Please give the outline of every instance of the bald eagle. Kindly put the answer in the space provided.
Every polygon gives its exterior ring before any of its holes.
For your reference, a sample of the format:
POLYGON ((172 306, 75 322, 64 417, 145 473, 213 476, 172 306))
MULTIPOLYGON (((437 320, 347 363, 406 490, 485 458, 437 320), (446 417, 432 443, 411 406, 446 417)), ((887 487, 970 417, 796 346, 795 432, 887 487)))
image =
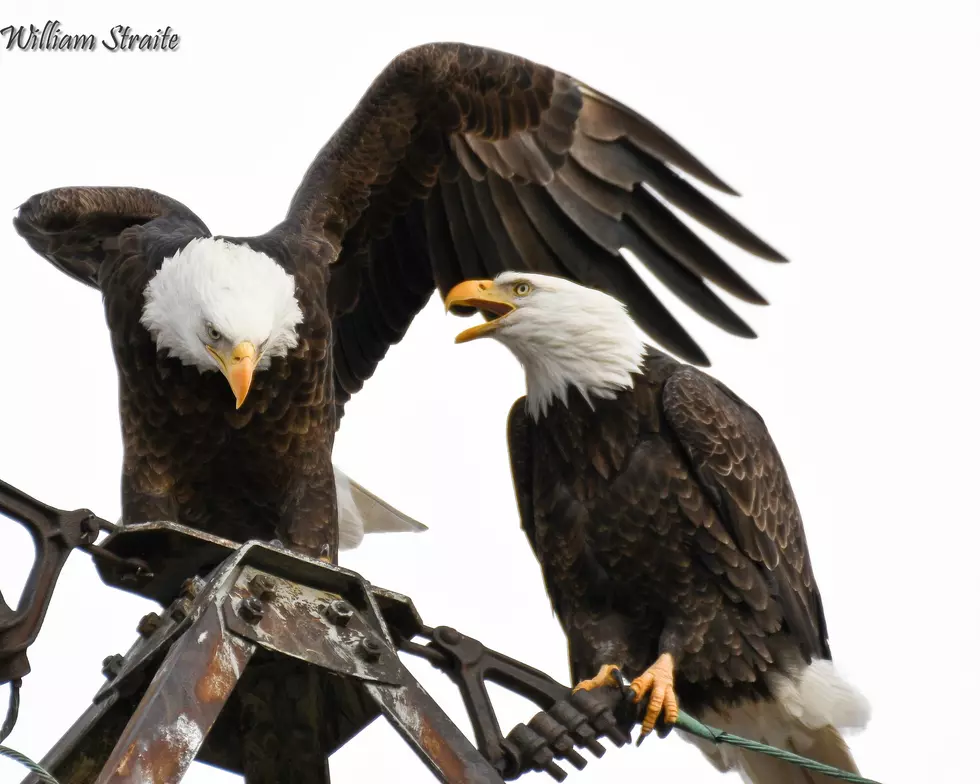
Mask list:
POLYGON ((737 336, 753 336, 750 328, 705 284, 706 279, 746 301, 765 305, 763 298, 664 205, 669 201, 738 246, 773 262, 785 260, 691 185, 677 170, 730 194, 732 190, 669 136, 625 106, 569 76, 517 56, 462 44, 430 44, 403 52, 386 67, 306 171, 282 221, 266 233, 248 237, 213 236, 203 221, 182 203, 154 191, 130 187, 68 187, 37 194, 22 205, 13 223, 31 247, 61 271, 101 291, 119 378, 119 401, 124 447, 122 478, 123 522, 168 518, 236 540, 277 537, 297 550, 334 559, 337 549, 337 502, 331 458, 334 436, 347 401, 370 377, 390 346, 398 342, 437 287, 442 297, 461 280, 512 270, 548 272, 604 289, 627 301, 641 325, 665 347, 690 361, 707 363, 704 353, 629 266, 619 251, 629 249, 698 313, 737 336))
MULTIPOLYGON (((864 726, 869 711, 866 699, 840 676, 832 662, 826 622, 799 511, 785 468, 761 417, 729 389, 704 373, 651 348, 621 302, 608 295, 553 276, 508 272, 491 279, 462 282, 447 295, 446 304, 480 309, 491 320, 458 334, 457 343, 490 336, 509 348, 525 369, 527 392, 510 410, 508 442, 521 524, 541 565, 549 598, 567 637, 573 684, 587 689, 615 683, 615 668, 629 678, 637 701, 649 696, 640 739, 652 730, 661 712, 666 723, 676 722, 680 706, 702 721, 858 773, 840 729, 864 726)), ((706 745, 701 748, 720 770, 738 769, 753 784, 801 784, 824 778, 770 758, 706 745)))

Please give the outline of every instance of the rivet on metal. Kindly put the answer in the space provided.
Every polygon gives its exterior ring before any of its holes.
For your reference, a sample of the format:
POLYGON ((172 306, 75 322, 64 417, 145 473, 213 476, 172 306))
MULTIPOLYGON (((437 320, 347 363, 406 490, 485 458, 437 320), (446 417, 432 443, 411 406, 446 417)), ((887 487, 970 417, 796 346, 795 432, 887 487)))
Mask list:
POLYGON ((249 583, 249 587, 253 595, 261 599, 266 600, 270 599, 274 593, 275 582, 272 577, 266 574, 259 573, 254 575, 249 583))
POLYGON ((254 597, 248 597, 243 599, 239 607, 239 614, 246 622, 254 624, 261 620, 264 613, 264 605, 260 600, 254 597))
POLYGON ((119 654, 114 654, 104 658, 102 665, 102 674, 109 679, 113 679, 118 675, 122 668, 124 661, 124 657, 119 654))
POLYGON ((458 645, 462 640, 462 635, 456 630, 449 627, 445 627, 439 630, 441 641, 448 645, 458 645))
POLYGON ((180 598, 173 603, 169 611, 171 616, 176 623, 180 623, 187 617, 190 612, 192 605, 190 598, 180 598))
POLYGON ((161 617, 155 612, 150 612, 141 619, 137 627, 138 633, 144 638, 149 637, 159 629, 162 623, 161 617))
POLYGON ((373 638, 363 638, 359 647, 359 651, 361 655, 366 661, 373 662, 379 659, 384 649, 382 645, 373 638))
POLYGON ((195 600, 199 592, 204 586, 207 583, 201 578, 196 576, 187 579, 182 583, 180 591, 180 596, 195 600))
POLYGON ((324 613, 330 621, 340 626, 346 626, 352 618, 354 611, 352 606, 344 600, 335 600, 324 608, 324 613))

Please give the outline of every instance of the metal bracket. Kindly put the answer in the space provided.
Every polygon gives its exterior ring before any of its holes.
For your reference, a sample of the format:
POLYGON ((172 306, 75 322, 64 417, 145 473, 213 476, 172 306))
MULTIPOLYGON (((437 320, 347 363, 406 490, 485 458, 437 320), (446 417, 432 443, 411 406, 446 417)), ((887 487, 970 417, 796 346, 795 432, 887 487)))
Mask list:
POLYGON ((381 713, 442 781, 457 784, 502 784, 501 778, 401 664, 370 586, 355 573, 258 542, 250 542, 233 552, 202 585, 191 582, 163 616, 141 622, 150 636, 141 638, 108 674, 112 678, 87 713, 41 763, 63 784, 134 784, 148 780, 177 784, 195 757, 243 775, 250 784, 287 780, 309 784, 327 784, 327 756, 381 713))
POLYGON ((81 545, 94 542, 99 530, 95 516, 87 510, 64 512, 45 505, 0 480, 0 511, 28 529, 35 547, 35 559, 15 611, 11 609, 0 595, 0 684, 24 677, 31 671, 26 652, 40 630, 56 582, 63 566, 72 549, 81 545))
POLYGON ((231 631, 264 647, 315 665, 333 674, 400 686, 404 679, 404 673, 388 640, 371 627, 346 599, 338 593, 312 588, 245 565, 222 605, 225 622, 231 631))
POLYGON ((485 648, 480 642, 446 626, 434 628, 422 627, 414 634, 428 640, 426 646, 403 638, 398 649, 425 658, 449 676, 459 688, 476 736, 478 748, 505 779, 513 779, 530 770, 543 770, 560 782, 568 775, 554 760, 566 760, 580 771, 588 761, 575 749, 586 748, 596 757, 602 757, 606 750, 597 740, 603 736, 620 747, 628 743, 632 718, 624 716, 617 720, 614 709, 622 703, 621 693, 613 689, 574 692, 544 673, 504 655, 485 648), (543 709, 526 724, 519 724, 503 737, 485 685, 489 680, 530 700, 543 709))
POLYGON ((35 559, 15 611, 10 608, 0 594, 0 684, 23 678, 31 671, 26 652, 38 635, 57 581, 65 562, 73 549, 78 548, 103 561, 111 561, 121 573, 133 574, 145 570, 145 564, 135 559, 119 559, 95 543, 100 531, 112 531, 116 527, 85 509, 66 511, 48 506, 0 480, 0 513, 27 528, 35 546, 35 559))
POLYGON ((41 762, 63 784, 135 784, 146 780, 177 784, 194 758, 245 776, 249 784, 287 780, 304 784, 328 784, 328 755, 382 714, 442 782, 497 784, 531 770, 544 770, 560 781, 567 775, 554 761, 565 759, 579 769, 587 763, 577 748, 602 756, 601 736, 620 746, 628 741, 629 722, 617 724, 611 709, 620 695, 576 692, 537 670, 486 648, 449 627, 425 627, 408 597, 369 584, 357 573, 256 540, 243 546, 171 523, 157 522, 116 528, 101 546, 108 556, 96 562, 104 581, 149 598, 174 597, 165 611, 146 615, 139 624, 140 636, 125 656, 109 656, 103 664, 108 683, 97 693, 90 708, 41 762), (397 650, 424 657, 458 683, 475 731, 479 750, 468 741, 399 660, 397 650), (503 737, 484 682, 493 681, 534 701, 543 711, 503 737), (142 571, 134 573, 127 565, 145 557, 142 571))

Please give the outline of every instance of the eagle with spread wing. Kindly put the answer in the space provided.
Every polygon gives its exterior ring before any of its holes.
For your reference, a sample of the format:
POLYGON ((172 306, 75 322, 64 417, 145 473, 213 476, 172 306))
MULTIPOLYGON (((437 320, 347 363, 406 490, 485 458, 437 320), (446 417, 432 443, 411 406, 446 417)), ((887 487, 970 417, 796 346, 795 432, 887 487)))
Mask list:
POLYGON ((560 275, 622 298, 641 327, 668 350, 694 363, 708 362, 700 348, 633 270, 620 251, 627 249, 697 313, 733 334, 750 337, 753 331, 707 286, 706 280, 748 302, 764 304, 764 299, 666 206, 679 208, 736 245, 772 262, 784 259, 681 176, 688 175, 729 194, 734 192, 672 138, 629 108, 569 76, 521 57, 463 44, 430 44, 407 50, 387 66, 306 171, 281 224, 250 237, 215 236, 187 206, 161 193, 134 187, 65 187, 37 194, 21 206, 13 224, 32 248, 60 270, 101 292, 119 378, 119 401, 124 448, 122 485, 123 523, 168 518, 236 540, 277 537, 297 550, 334 560, 337 550, 337 496, 330 453, 345 403, 372 374, 390 346, 398 342, 436 289, 444 296, 461 280, 513 270, 560 275))

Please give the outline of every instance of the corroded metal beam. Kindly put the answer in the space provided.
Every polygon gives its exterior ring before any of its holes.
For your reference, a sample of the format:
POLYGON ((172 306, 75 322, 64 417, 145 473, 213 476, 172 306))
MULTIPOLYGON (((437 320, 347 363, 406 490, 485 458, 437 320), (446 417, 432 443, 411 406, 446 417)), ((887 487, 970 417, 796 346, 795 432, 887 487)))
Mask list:
POLYGON ((197 755, 208 733, 238 682, 257 646, 227 631, 222 622, 220 611, 214 603, 208 603, 168 653, 133 716, 123 732, 95 784, 143 784, 148 781, 163 784, 179 782, 197 755))

